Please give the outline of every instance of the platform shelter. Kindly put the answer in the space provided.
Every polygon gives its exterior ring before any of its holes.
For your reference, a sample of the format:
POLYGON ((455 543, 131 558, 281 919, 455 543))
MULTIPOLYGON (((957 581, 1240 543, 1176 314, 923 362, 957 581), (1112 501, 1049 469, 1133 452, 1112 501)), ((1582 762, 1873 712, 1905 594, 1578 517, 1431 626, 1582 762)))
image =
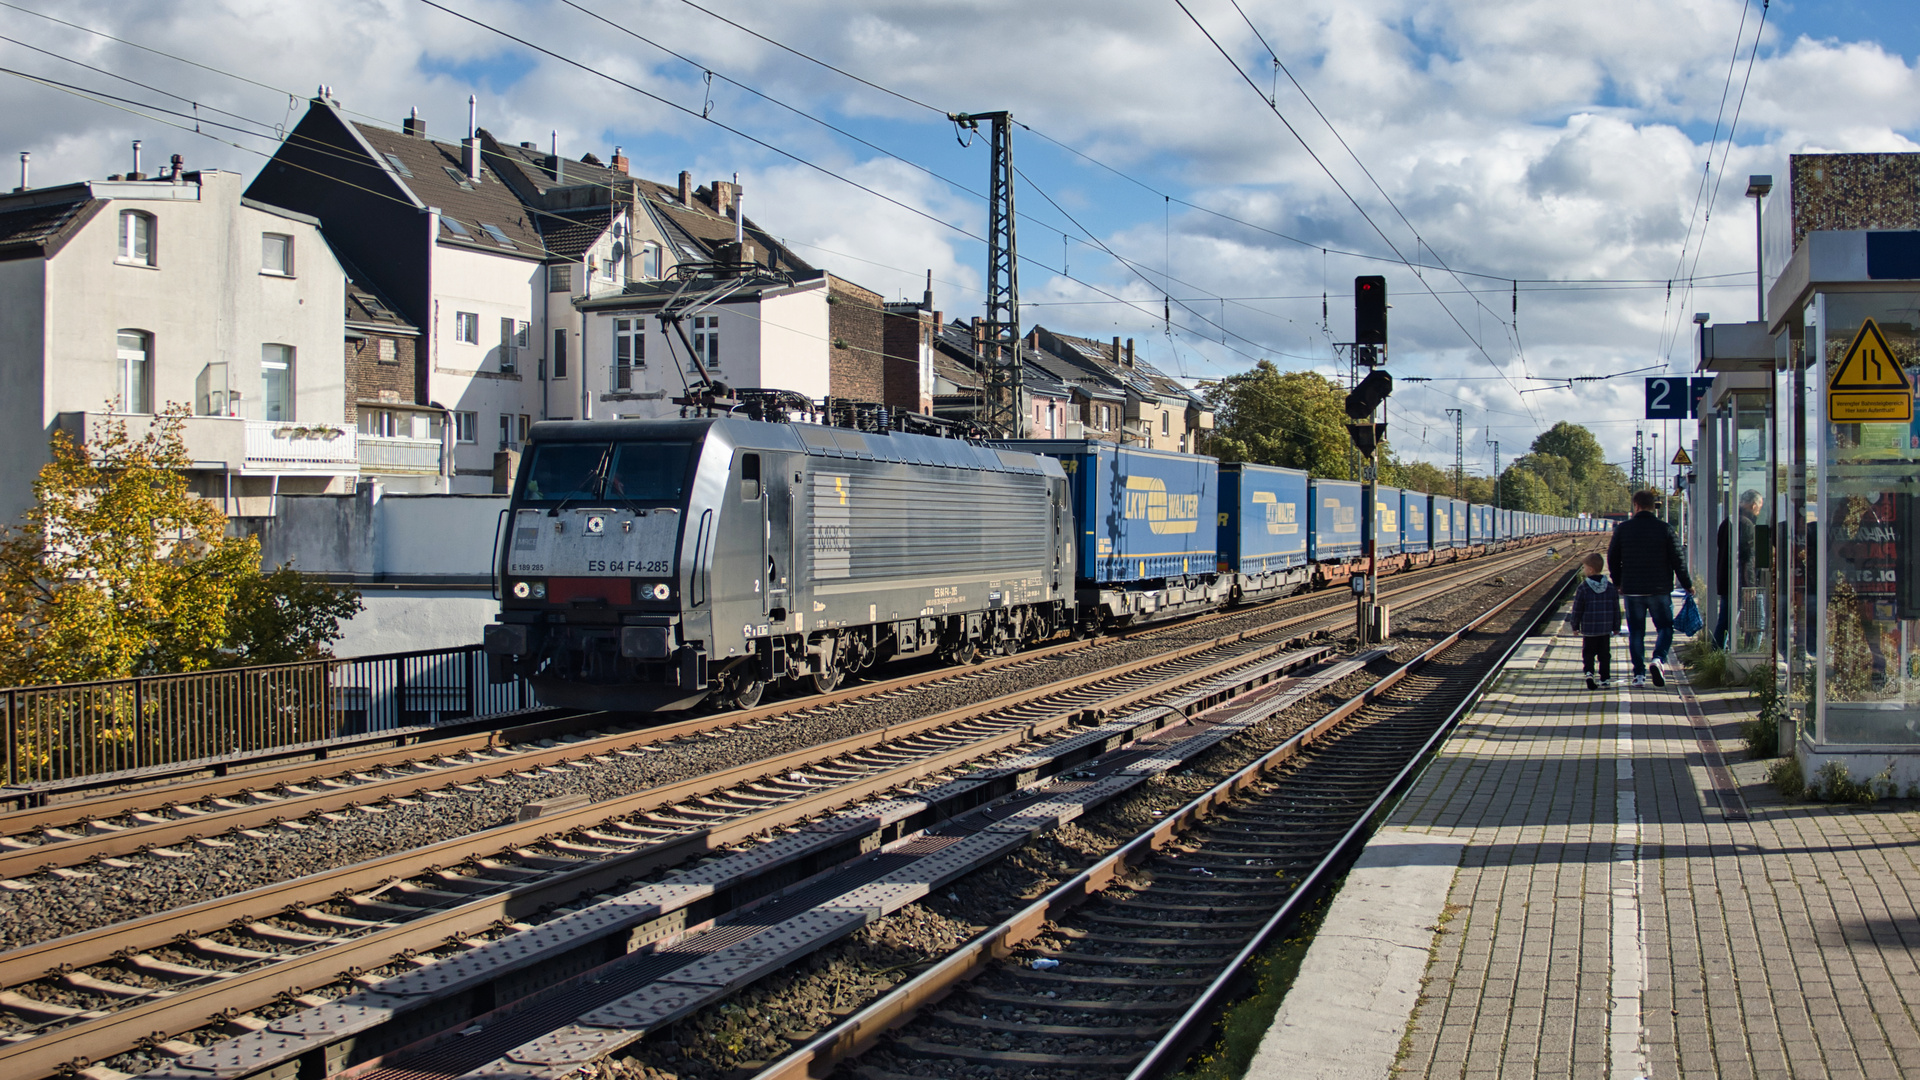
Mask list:
POLYGON ((1785 729, 1809 774, 1830 760, 1843 761, 1856 780, 1886 773, 1901 789, 1920 780, 1920 414, 1913 402, 1920 375, 1920 154, 1793 155, 1786 183, 1774 186, 1763 207, 1764 321, 1708 328, 1701 357, 1714 382, 1700 408, 1702 461, 1695 489, 1695 567, 1707 581, 1709 631, 1724 604, 1730 617, 1729 652, 1743 666, 1772 663, 1788 710, 1785 729), (1716 594, 1714 559, 1729 569, 1726 595, 1716 594), (1730 521, 1727 544, 1715 544, 1721 521, 1730 521))

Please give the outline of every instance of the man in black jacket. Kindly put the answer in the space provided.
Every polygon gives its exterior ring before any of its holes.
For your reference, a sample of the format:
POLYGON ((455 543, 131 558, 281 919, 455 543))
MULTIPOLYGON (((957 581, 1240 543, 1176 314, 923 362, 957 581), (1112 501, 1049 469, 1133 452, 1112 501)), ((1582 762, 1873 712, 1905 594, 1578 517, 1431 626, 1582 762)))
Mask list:
POLYGON ((1688 594, 1694 591, 1678 538, 1667 523, 1652 513, 1659 496, 1651 490, 1641 490, 1632 495, 1633 516, 1614 528, 1608 550, 1608 566, 1624 600, 1633 686, 1645 685, 1650 675, 1654 685, 1666 685, 1665 665, 1672 639, 1672 609, 1670 596, 1676 576, 1688 594), (1645 624, 1650 615, 1657 631, 1650 665, 1645 658, 1645 624))

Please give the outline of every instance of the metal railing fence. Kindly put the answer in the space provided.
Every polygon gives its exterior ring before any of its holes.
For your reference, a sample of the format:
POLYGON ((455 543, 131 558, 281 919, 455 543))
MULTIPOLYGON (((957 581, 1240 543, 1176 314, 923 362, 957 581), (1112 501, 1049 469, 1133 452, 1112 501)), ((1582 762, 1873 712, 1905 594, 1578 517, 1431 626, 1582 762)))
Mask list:
POLYGON ((5 785, 21 785, 127 771, 287 747, 341 737, 531 709, 534 698, 524 679, 498 685, 487 682, 485 657, 478 644, 440 649, 92 682, 4 688, 5 785))

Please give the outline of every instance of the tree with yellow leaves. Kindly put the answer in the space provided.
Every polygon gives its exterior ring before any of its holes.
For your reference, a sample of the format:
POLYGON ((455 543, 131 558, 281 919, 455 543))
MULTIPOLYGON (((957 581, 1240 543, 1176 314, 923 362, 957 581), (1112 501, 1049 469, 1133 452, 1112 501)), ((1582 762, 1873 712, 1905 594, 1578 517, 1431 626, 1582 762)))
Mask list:
POLYGON ((150 429, 137 437, 115 416, 83 448, 62 430, 51 437, 51 456, 33 484, 36 504, 0 537, 0 686, 123 678, 319 656, 338 633, 339 621, 360 609, 358 594, 307 581, 287 567, 262 576, 257 539, 226 536, 226 516, 215 503, 192 496, 183 470, 192 463, 181 436, 185 411, 176 406, 154 417, 150 429))

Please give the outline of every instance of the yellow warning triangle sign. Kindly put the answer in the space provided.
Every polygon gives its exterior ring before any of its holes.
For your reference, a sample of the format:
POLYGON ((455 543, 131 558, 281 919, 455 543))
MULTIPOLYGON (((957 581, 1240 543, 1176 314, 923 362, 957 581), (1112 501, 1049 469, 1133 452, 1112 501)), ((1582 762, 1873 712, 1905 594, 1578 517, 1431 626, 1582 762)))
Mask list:
POLYGON ((1686 450, 1686 449, 1682 448, 1677 451, 1670 464, 1677 466, 1693 464, 1691 457, 1686 450))
POLYGON ((1865 320, 1843 359, 1830 377, 1828 390, 1833 391, 1898 391, 1911 393, 1912 387, 1905 372, 1897 361, 1876 322, 1870 318, 1865 320))

